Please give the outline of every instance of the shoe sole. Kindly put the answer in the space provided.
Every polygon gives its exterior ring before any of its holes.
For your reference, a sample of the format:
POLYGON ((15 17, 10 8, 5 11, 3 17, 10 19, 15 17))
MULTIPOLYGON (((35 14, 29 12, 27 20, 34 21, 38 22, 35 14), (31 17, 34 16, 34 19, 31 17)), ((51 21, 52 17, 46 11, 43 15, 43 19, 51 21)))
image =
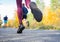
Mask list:
POLYGON ((22 32, 25 28, 26 27, 22 27, 18 29, 17 33, 22 33, 22 32))
POLYGON ((22 30, 20 29, 18 29, 17 33, 22 33, 22 30))
POLYGON ((42 12, 38 9, 36 3, 35 2, 31 2, 30 4, 30 8, 33 15, 36 21, 39 22, 41 21, 43 16, 42 17, 42 12))

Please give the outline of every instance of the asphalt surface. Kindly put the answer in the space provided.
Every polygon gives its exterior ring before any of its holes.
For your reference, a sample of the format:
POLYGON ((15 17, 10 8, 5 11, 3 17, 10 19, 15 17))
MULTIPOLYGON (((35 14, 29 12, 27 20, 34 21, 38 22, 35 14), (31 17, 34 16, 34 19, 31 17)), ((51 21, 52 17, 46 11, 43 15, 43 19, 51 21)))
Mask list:
POLYGON ((0 28, 0 42, 60 42, 60 31, 56 30, 33 30, 25 29, 22 34, 17 34, 16 31, 17 33, 17 29, 15 28, 0 28))

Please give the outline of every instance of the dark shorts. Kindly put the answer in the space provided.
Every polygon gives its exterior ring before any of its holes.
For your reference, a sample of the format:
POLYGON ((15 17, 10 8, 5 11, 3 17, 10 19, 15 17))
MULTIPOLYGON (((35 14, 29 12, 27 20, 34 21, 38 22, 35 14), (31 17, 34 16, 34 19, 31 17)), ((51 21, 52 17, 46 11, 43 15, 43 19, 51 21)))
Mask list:
POLYGON ((23 15, 23 19, 27 19, 27 15, 23 15))

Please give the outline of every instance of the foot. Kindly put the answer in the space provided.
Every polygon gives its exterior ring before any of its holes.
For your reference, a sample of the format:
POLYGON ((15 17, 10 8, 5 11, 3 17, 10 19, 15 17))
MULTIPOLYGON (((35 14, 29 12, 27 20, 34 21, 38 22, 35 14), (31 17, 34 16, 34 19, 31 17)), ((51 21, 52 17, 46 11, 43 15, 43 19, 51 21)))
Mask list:
POLYGON ((35 2, 31 2, 30 4, 30 8, 33 15, 36 21, 39 22, 42 20, 42 13, 38 8, 35 2))
POLYGON ((20 25, 18 29, 17 33, 22 33, 22 31, 26 28, 22 25, 20 25))

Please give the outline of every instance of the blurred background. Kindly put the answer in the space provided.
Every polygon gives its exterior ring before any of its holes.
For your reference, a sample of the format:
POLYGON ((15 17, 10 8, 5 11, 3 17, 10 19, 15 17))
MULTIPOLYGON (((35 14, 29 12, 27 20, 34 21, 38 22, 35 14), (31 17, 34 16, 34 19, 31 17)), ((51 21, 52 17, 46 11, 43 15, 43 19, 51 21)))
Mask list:
MULTIPOLYGON (((41 22, 37 22, 34 18, 32 14, 30 9, 28 9, 29 11, 27 15, 27 19, 29 22, 29 28, 23 19, 23 24, 25 25, 26 29, 40 29, 53 30, 60 30, 60 0, 32 0, 35 1, 38 7, 42 12, 43 14, 43 18, 41 22)), ((6 17, 7 15, 8 19, 7 27, 14 28, 18 28, 19 24, 19 21, 17 15, 17 11, 16 0, 0 0, 0 20, 3 22, 0 22, 1 26, 0 24, 0 28, 3 27, 4 27, 4 20, 3 19, 5 15, 6 17)), ((23 4, 24 2, 24 0, 23 0, 23 4)), ((37 14, 38 14, 38 13, 37 12, 37 14)))

